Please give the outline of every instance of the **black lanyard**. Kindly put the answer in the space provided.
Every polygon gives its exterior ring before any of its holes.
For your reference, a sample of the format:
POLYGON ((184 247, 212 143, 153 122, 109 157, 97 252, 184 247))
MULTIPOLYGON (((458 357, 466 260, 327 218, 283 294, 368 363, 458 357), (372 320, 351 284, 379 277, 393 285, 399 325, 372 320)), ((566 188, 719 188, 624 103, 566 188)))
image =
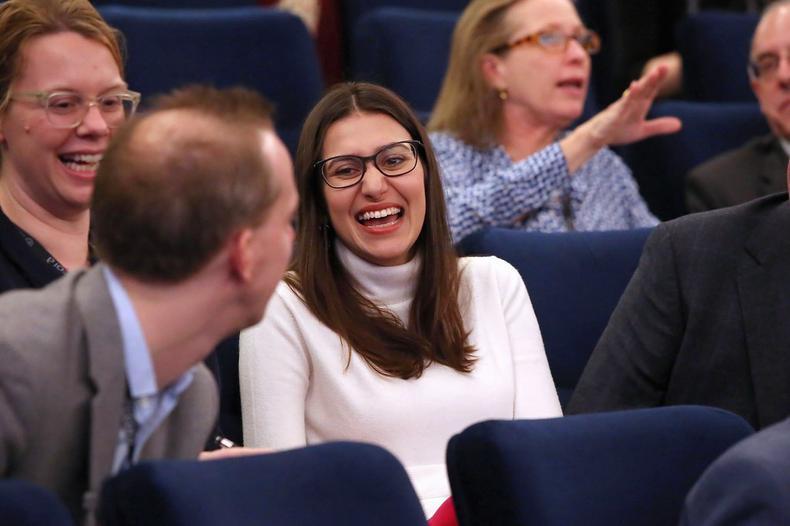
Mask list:
POLYGON ((16 227, 18 231, 30 249, 44 262, 62 274, 66 273, 67 269, 38 242, 19 227, 16 227))

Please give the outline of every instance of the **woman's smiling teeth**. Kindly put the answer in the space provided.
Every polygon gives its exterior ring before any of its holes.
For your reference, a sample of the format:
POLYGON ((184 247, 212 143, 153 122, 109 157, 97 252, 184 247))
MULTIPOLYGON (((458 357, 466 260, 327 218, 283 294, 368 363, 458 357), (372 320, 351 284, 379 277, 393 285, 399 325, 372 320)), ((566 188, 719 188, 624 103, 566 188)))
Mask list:
POLYGON ((402 213, 403 209, 399 207, 390 207, 384 209, 364 212, 357 215, 357 221, 363 224, 369 223, 371 224, 380 225, 384 223, 389 224, 393 222, 397 219, 399 214, 402 213))
POLYGON ((98 165, 102 158, 102 154, 63 154, 58 157, 66 167, 71 170, 88 172, 97 170, 98 165))

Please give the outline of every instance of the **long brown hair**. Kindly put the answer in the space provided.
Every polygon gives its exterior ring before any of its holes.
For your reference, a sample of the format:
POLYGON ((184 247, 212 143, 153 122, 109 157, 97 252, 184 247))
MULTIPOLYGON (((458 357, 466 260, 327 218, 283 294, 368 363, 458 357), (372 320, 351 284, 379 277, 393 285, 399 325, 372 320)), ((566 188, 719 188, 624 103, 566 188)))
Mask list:
POLYGON ((460 273, 446 218, 446 211, 437 162, 425 130, 407 104, 391 91, 369 83, 345 83, 337 86, 324 96, 307 118, 302 130, 295 162, 300 197, 299 220, 295 257, 286 281, 319 320, 334 331, 376 371, 383 375, 405 379, 419 377, 430 363, 436 362, 463 372, 470 372, 474 361, 472 354, 475 350, 467 341, 469 333, 465 330, 459 306, 460 273), (336 236, 330 224, 320 176, 314 169, 314 163, 320 160, 327 131, 332 124, 354 113, 384 114, 391 117, 407 130, 411 137, 424 143, 420 155, 425 175, 426 217, 415 246, 422 259, 407 327, 392 313, 375 305, 356 290, 353 280, 337 257, 334 244, 336 236))

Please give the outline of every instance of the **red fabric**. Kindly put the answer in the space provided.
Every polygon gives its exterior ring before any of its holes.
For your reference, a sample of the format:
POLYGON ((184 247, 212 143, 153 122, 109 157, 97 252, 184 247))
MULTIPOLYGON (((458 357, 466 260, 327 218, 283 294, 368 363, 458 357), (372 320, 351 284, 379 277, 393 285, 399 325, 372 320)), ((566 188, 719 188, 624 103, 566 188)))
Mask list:
POLYGON ((458 523, 453 503, 452 497, 449 497, 446 501, 445 500, 428 521, 429 526, 458 526, 458 523))
MULTIPOLYGON (((318 24, 317 33, 314 38, 318 57, 322 70, 325 83, 329 85, 343 81, 344 77, 343 45, 342 36, 342 24, 338 0, 314 0, 320 3, 320 13, 318 24)), ((280 0, 258 0, 258 5, 274 7, 280 0)))

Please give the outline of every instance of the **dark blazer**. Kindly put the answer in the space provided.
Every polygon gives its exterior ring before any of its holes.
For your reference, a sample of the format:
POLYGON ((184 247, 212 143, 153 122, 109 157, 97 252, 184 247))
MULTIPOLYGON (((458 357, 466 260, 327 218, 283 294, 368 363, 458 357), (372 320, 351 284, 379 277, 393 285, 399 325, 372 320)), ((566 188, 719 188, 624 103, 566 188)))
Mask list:
POLYGON ((19 288, 40 288, 50 283, 63 275, 61 271, 45 262, 43 257, 29 246, 17 228, 0 209, 0 293, 19 288))
POLYGON ((769 134, 751 140, 739 148, 725 152, 699 165, 690 172, 686 181, 686 204, 689 212, 700 212, 744 203, 751 200, 787 189, 786 171, 788 163, 788 157, 775 135, 769 134))
POLYGON ((659 225, 648 239, 638 267, 610 319, 584 371, 569 405, 568 413, 576 413, 677 404, 695 404, 719 407, 739 414, 759 429, 790 416, 790 221, 790 207, 786 194, 777 194, 735 207, 687 216, 659 225))
MULTIPOLYGON (((103 479, 110 474, 127 389, 119 322, 99 264, 89 270, 73 272, 43 289, 14 291, 0 297, 0 449, 0 476, 26 479, 56 492, 78 520, 92 521, 94 506, 103 479)), ((196 458, 215 421, 218 406, 216 385, 205 367, 199 366, 191 385, 182 395, 176 408, 146 443, 140 458, 196 458)))
POLYGON ((786 419, 742 441, 730 449, 710 466, 692 489, 687 498, 681 521, 681 526, 790 525, 790 419, 786 419))

